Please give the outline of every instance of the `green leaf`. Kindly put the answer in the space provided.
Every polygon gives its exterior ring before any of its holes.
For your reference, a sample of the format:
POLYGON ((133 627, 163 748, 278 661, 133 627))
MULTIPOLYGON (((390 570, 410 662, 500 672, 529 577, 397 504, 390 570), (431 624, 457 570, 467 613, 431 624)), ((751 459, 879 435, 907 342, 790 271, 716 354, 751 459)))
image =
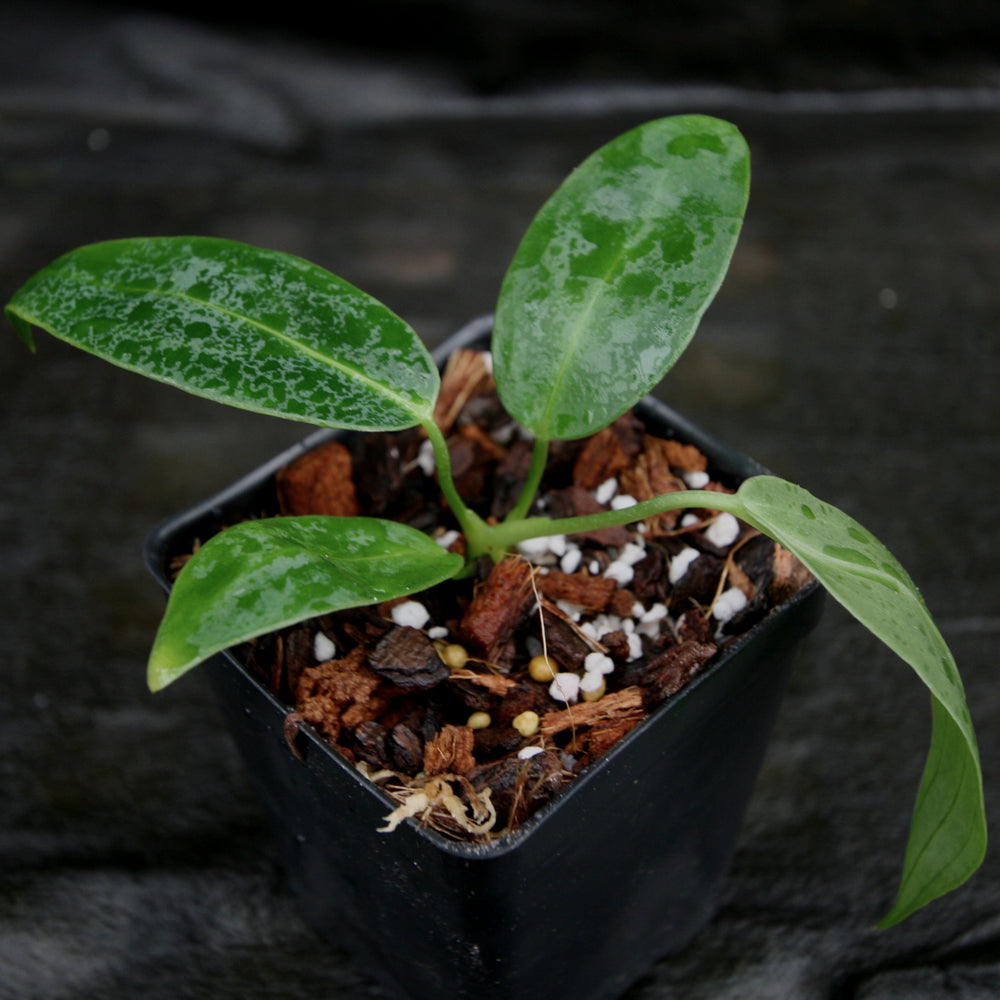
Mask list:
POLYGON ((120 240, 93 244, 68 253, 32 277, 15 295, 5 311, 21 337, 31 346, 33 325, 113 363, 219 402, 325 426, 369 430, 394 430, 418 424, 431 415, 439 384, 437 368, 413 330, 386 307, 338 277, 298 257, 221 239, 181 237, 120 240))
POLYGON ((894 906, 879 925, 885 928, 899 922, 918 909, 964 882, 980 865, 986 849, 986 826, 981 769, 976 739, 961 679, 955 661, 912 580, 887 549, 856 521, 797 486, 773 477, 761 476, 745 481, 726 508, 794 552, 838 602, 911 666, 925 683, 932 694, 933 728, 931 744, 915 806, 899 891, 894 906))
POLYGON ((507 410, 540 439, 570 439, 588 435, 609 423, 652 389, 682 353, 721 283, 737 240, 748 195, 750 153, 735 126, 706 116, 681 116, 654 121, 629 131, 594 153, 567 178, 538 214, 518 248, 503 283, 496 310, 493 349, 497 386, 507 410))
POLYGON ((435 541, 413 528, 390 521, 356 517, 301 516, 241 522, 213 537, 191 557, 176 580, 150 656, 148 674, 149 689, 156 691, 222 649, 303 620, 341 609, 372 604, 420 591, 454 576, 464 564, 462 558, 441 548, 435 541))

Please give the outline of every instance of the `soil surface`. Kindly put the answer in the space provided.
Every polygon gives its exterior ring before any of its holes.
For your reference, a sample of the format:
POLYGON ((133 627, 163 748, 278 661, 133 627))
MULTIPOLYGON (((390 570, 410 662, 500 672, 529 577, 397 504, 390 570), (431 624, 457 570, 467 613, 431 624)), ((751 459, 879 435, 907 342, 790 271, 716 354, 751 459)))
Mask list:
MULTIPOLYGON (((693 678, 724 648, 812 578, 790 553, 731 516, 707 508, 671 511, 628 526, 529 540, 505 561, 480 560, 476 574, 377 607, 330 614, 252 643, 248 659, 270 688, 291 706, 286 728, 294 741, 296 724, 308 724, 400 803, 387 822, 390 829, 409 816, 457 839, 490 839, 514 828, 693 678)), ((276 492, 284 515, 379 515, 430 531, 442 546, 464 555, 464 542, 441 496, 426 438, 417 428, 397 434, 370 434, 326 442, 279 471, 276 492)), ((532 513, 557 517, 575 516, 628 505, 665 493, 692 488, 730 492, 738 483, 723 481, 696 446, 654 436, 632 410, 586 440, 556 443, 532 513)), ((531 442, 503 410, 495 391, 487 353, 460 349, 445 368, 435 419, 444 432, 459 493, 483 519, 502 520, 515 505, 530 463, 531 442)))

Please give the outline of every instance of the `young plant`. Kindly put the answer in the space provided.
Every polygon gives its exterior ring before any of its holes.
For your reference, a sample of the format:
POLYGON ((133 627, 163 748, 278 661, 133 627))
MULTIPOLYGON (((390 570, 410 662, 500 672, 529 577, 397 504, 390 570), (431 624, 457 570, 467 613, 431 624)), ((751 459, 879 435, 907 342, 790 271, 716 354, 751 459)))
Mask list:
POLYGON ((631 523, 674 508, 707 508, 730 512, 792 551, 840 603, 913 668, 932 693, 933 738, 916 802, 898 897, 881 926, 890 926, 964 881, 981 864, 986 842, 982 781, 976 741, 956 664, 911 579, 885 547, 851 518, 797 486, 770 476, 751 477, 733 494, 689 490, 661 496, 624 510, 560 520, 529 515, 551 441, 581 438, 607 425, 653 388, 682 353, 724 277, 741 225, 749 184, 749 152, 737 128, 706 116, 680 116, 653 121, 628 132, 597 151, 571 174, 536 216, 513 259, 499 294, 492 345, 496 385, 504 406, 535 438, 531 469, 516 508, 501 524, 487 524, 463 502, 451 478, 448 448, 432 416, 440 382, 436 366, 413 330, 379 302, 323 269, 293 256, 214 238, 150 238, 104 242, 71 251, 31 278, 5 308, 10 321, 29 347, 34 326, 130 370, 231 405, 327 427, 380 432, 421 426, 433 447, 441 490, 466 539, 465 560, 411 527, 365 517, 287 517, 238 523, 210 540, 190 559, 174 587, 149 660, 149 686, 155 691, 222 649, 314 616, 411 594, 468 571, 482 554, 500 558, 525 538, 631 523))

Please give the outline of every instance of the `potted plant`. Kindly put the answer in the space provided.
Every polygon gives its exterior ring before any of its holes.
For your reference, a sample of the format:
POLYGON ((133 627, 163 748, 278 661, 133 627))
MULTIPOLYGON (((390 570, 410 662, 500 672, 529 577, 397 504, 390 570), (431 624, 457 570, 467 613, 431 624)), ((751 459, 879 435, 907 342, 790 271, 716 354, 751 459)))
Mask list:
MULTIPOLYGON (((613 997, 657 957, 686 943, 711 913, 797 637, 816 619, 819 591, 814 583, 770 613, 522 825, 489 842, 454 842, 410 819, 388 836, 375 832, 390 808, 396 821, 423 808, 414 795, 400 806, 306 728, 226 650, 333 612, 394 602, 498 565, 529 539, 597 532, 687 510, 728 515, 792 552, 825 589, 915 669, 932 694, 934 733, 915 808, 898 897, 881 926, 890 926, 968 878, 983 858, 986 834, 978 753, 958 670, 913 582, 884 546, 846 514, 727 451, 663 408, 642 400, 683 352, 722 280, 741 225, 749 185, 749 153, 735 127, 700 115, 652 121, 613 140, 578 167, 540 211, 515 254, 499 295, 490 345, 497 394, 533 442, 517 496, 502 517, 489 519, 468 505, 456 485, 448 443, 434 416, 441 382, 437 365, 408 326, 382 305, 328 272, 288 255, 209 238, 136 239, 97 244, 72 251, 30 279, 7 305, 7 316, 29 346, 36 326, 124 367, 224 402, 348 432, 403 432, 416 427, 435 463, 440 496, 461 540, 447 549, 422 530, 383 518, 319 515, 253 518, 289 453, 152 538, 151 559, 161 571, 169 555, 191 555, 173 585, 149 663, 149 682, 155 691, 205 660, 285 848, 292 877, 316 923, 356 937, 387 981, 407 995, 613 997), (635 503, 558 519, 536 509, 553 446, 592 437, 638 404, 653 431, 696 446, 732 489, 675 488, 635 503), (195 539, 224 526, 195 551, 195 539)), ((368 619, 354 630, 374 643, 382 627, 368 619)), ((480 819, 468 796, 454 811, 480 819)), ((463 334, 460 343, 486 332, 481 323, 463 334)), ((562 688, 549 696, 573 703, 562 688)), ((306 441, 296 455, 328 438, 306 441)))

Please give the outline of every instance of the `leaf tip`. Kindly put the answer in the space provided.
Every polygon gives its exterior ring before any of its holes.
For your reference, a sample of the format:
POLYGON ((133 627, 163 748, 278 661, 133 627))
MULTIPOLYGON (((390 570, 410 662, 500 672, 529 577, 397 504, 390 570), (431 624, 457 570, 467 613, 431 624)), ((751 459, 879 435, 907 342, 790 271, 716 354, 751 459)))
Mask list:
POLYGON ((915 911, 913 907, 909 907, 901 906, 897 903, 892 909, 881 918, 874 926, 875 930, 882 931, 890 929, 903 921, 915 911))
POLYGON ((147 686, 152 693, 156 693, 168 686, 199 663, 201 659, 180 656, 158 637, 154 644, 150 654, 147 666, 147 686))
POLYGON ((12 302, 4 307, 4 313, 8 321, 19 337, 33 353, 37 350, 32 330, 32 326, 30 322, 17 311, 12 302))

